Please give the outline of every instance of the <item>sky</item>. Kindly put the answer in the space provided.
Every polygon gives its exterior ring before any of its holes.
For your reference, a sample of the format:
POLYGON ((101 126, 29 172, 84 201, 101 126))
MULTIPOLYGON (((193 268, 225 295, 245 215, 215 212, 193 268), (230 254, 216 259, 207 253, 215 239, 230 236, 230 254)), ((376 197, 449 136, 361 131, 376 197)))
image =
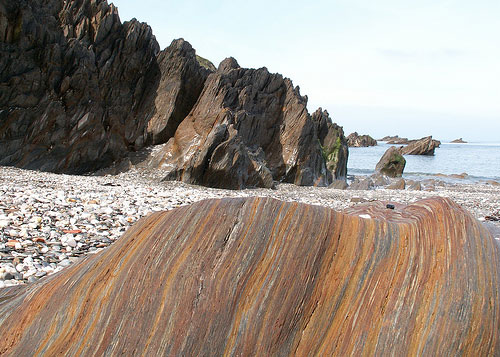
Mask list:
POLYGON ((378 138, 388 135, 415 138, 431 135, 435 138, 444 141, 460 138, 470 142, 500 142, 500 0, 377 0, 313 0, 305 1, 285 0, 266 1, 216 0, 210 1, 108 0, 117 6, 122 22, 135 18, 150 25, 162 49, 168 46, 173 39, 183 38, 192 44, 197 54, 210 60, 216 66, 226 57, 234 57, 242 67, 253 68, 265 67, 271 72, 277 72, 291 79, 309 99, 308 109, 311 113, 319 107, 327 110, 334 121, 343 127, 346 135, 354 131, 378 138))

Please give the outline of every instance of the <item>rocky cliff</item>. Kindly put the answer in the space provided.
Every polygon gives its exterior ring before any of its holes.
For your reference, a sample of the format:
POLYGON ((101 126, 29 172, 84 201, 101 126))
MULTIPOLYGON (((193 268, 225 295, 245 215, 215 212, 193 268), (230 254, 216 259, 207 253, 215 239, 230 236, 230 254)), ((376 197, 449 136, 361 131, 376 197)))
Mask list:
POLYGON ((447 199, 437 198, 387 209, 385 203, 362 204, 342 214, 323 207, 283 202, 266 198, 207 200, 167 212, 156 213, 138 223, 108 249, 40 282, 0 290, 0 354, 4 356, 49 355, 292 355, 498 355, 500 351, 500 257, 497 245, 487 230, 460 207, 447 199))
POLYGON ((134 20, 121 24, 116 7, 102 0, 64 1, 19 0, 7 2, 0 9, 0 70, 0 164, 60 172, 88 172, 110 163, 131 148, 141 147, 144 142, 145 120, 139 120, 150 110, 152 97, 159 74, 156 58, 159 48, 150 28, 134 20))
POLYGON ((150 27, 135 20, 121 24, 116 7, 103 0, 21 0, 0 3, 0 164, 57 172, 85 173, 106 167, 127 155, 150 145, 162 144, 174 138, 161 161, 170 167, 168 178, 218 187, 239 188, 249 186, 270 187, 275 180, 305 185, 327 185, 334 177, 345 178, 343 129, 332 124, 328 115, 320 123, 308 114, 305 99, 288 79, 263 69, 256 70, 239 68, 235 60, 226 60, 209 79, 214 67, 210 62, 198 56, 189 43, 178 39, 161 52, 150 27), (340 144, 328 141, 333 137, 341 139, 340 144))
POLYGON ((209 72, 198 63, 194 50, 186 41, 178 40, 161 52, 150 27, 135 20, 121 24, 116 7, 102 0, 58 1, 20 0, 0 7, 0 72, 0 164, 59 172, 82 173, 92 171, 110 164, 130 151, 140 149, 146 145, 165 141, 172 136, 181 120, 188 114, 202 89, 209 72))
POLYGON ((347 151, 346 141, 341 127, 333 124, 327 112, 320 109, 311 116, 306 109, 307 98, 300 95, 299 88, 293 86, 291 81, 278 74, 270 74, 266 68, 254 69, 241 68, 233 57, 221 62, 217 71, 209 76, 194 108, 179 126, 174 136, 153 160, 168 171, 166 180, 176 180, 215 187, 238 189, 251 186, 271 187, 275 181, 292 183, 300 185, 328 185, 333 177, 346 178, 347 151))

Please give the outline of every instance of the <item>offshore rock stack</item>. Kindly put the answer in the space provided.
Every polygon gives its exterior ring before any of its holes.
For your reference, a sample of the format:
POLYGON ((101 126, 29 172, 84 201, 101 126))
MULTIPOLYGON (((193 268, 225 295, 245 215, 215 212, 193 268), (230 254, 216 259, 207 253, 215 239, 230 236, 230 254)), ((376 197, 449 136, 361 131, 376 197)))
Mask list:
POLYGON ((382 202, 356 206, 344 214, 322 207, 263 198, 205 200, 167 212, 154 213, 136 224, 110 248, 39 282, 0 290, 0 355, 83 355, 87 354, 194 355, 285 355, 295 353, 299 355, 446 355, 460 353, 466 355, 497 355, 500 351, 500 257, 498 247, 486 229, 469 214, 448 199, 436 198, 405 206, 393 204, 389 210, 382 202))

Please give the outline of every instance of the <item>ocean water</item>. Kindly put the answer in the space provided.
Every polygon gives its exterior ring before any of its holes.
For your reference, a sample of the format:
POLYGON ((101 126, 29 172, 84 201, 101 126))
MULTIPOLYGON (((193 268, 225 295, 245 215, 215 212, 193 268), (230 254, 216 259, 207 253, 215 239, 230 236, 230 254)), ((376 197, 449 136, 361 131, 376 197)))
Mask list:
MULTIPOLYGON (((500 180, 500 143, 468 143, 464 144, 448 143, 442 143, 439 148, 436 148, 434 156, 411 155, 405 155, 406 165, 404 170, 403 177, 414 179, 422 179, 434 177, 438 174, 449 175, 467 173, 466 181, 477 182, 484 180, 500 180)), ((378 146, 362 148, 349 148, 348 171, 348 175, 369 175, 373 173, 376 165, 386 150, 391 146, 383 142, 378 142, 378 146)), ((455 182, 458 179, 450 178, 444 178, 455 182)))

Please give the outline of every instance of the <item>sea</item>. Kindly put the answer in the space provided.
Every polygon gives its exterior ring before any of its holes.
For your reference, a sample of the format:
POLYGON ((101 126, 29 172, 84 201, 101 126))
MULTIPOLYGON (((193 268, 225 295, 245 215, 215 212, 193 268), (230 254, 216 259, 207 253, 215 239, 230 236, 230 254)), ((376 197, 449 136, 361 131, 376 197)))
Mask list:
MULTIPOLYGON (((435 149, 435 156, 411 155, 405 155, 406 162, 403 177, 415 180, 421 180, 439 177, 440 180, 453 182, 474 183, 491 180, 500 181, 500 143, 441 143, 440 147, 435 149), (463 175, 459 178, 454 175, 463 175)), ((398 146, 379 141, 377 146, 369 147, 349 147, 348 170, 348 176, 360 176, 373 174, 376 165, 389 146, 398 146)))

